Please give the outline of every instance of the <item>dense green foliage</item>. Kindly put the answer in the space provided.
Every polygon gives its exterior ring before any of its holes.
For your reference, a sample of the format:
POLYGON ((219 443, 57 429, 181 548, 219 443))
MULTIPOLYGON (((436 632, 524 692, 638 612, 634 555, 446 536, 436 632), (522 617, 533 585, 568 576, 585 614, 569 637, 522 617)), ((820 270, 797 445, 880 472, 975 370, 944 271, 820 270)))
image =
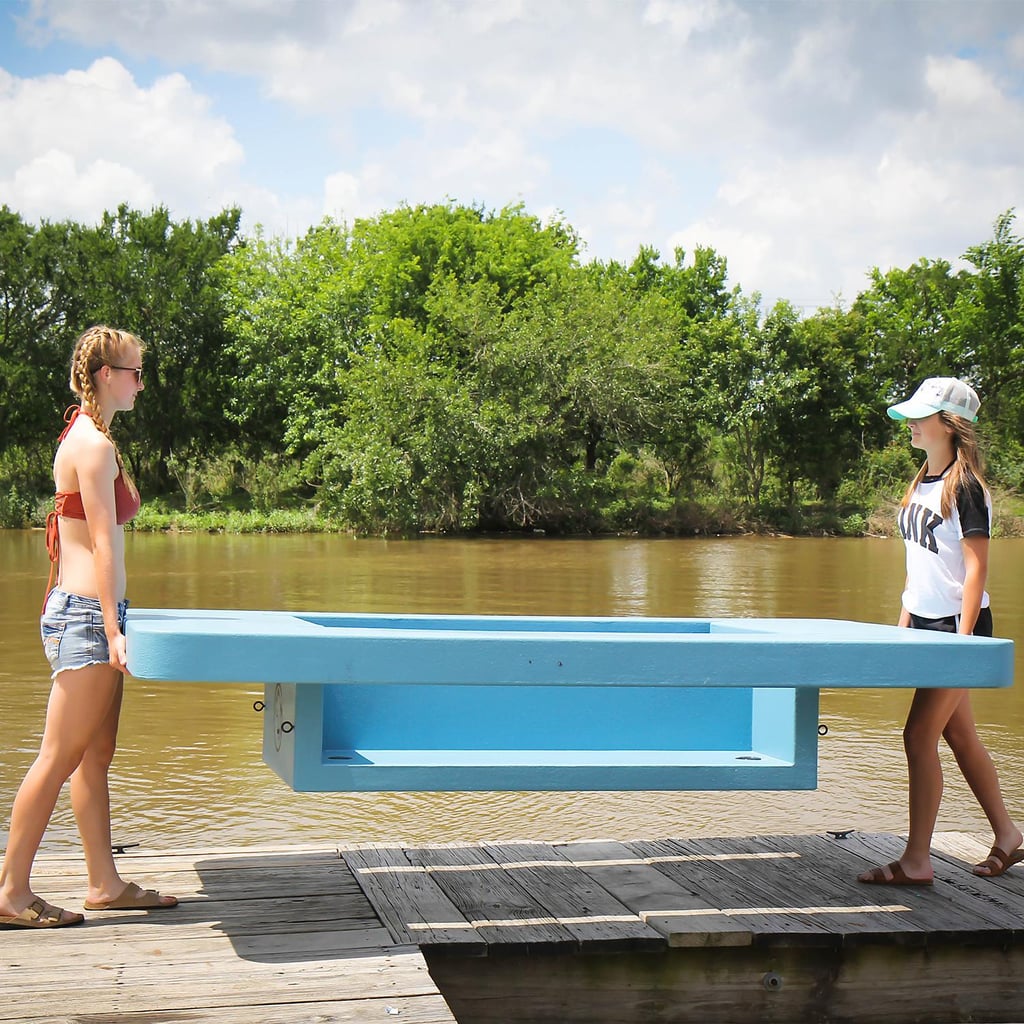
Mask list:
POLYGON ((1011 211, 997 219, 992 238, 964 253, 965 269, 925 258, 907 269, 874 270, 854 304, 800 317, 786 301, 764 311, 759 298, 728 286, 726 261, 707 247, 666 260, 645 246, 631 263, 582 261, 573 229, 558 219, 544 224, 517 205, 498 211, 450 204, 399 208, 347 226, 327 221, 295 240, 240 235, 238 209, 203 222, 174 222, 162 207, 145 214, 123 207, 92 227, 69 223, 31 225, 4 206, 0 215, 0 525, 37 523, 52 488, 48 470, 62 409, 70 402, 66 366, 76 334, 96 321, 127 328, 146 340, 146 390, 133 414, 114 425, 145 493, 158 499, 145 520, 154 527, 206 523, 209 528, 310 528, 316 523, 370 533, 495 530, 690 532, 769 526, 860 533, 913 472, 914 454, 883 410, 931 374, 971 379, 984 398, 983 425, 993 483, 1010 492, 1024 487, 1024 254, 1011 211))

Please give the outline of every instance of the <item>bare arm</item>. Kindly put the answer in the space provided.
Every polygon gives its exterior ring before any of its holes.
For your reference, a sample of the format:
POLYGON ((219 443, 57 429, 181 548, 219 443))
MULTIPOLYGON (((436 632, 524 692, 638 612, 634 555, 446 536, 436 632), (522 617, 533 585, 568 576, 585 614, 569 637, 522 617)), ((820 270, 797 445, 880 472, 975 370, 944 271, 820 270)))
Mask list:
POLYGON ((116 552, 115 533, 122 529, 116 522, 114 484, 118 471, 114 449, 105 438, 97 437, 94 442, 82 445, 77 460, 77 476, 88 527, 95 571, 97 594, 101 607, 105 632, 110 653, 110 665, 125 671, 125 646, 118 622, 116 584, 119 567, 115 565, 116 552))
MULTIPOLYGON (((910 614, 905 607, 901 606, 897 626, 906 628, 910 626, 911 622, 910 614)), ((909 578, 905 578, 904 589, 905 591, 909 582, 909 578)))
POLYGON ((972 535, 963 538, 961 542, 966 571, 959 629, 960 634, 972 634, 980 612, 982 597, 986 586, 989 552, 989 538, 985 536, 972 535))

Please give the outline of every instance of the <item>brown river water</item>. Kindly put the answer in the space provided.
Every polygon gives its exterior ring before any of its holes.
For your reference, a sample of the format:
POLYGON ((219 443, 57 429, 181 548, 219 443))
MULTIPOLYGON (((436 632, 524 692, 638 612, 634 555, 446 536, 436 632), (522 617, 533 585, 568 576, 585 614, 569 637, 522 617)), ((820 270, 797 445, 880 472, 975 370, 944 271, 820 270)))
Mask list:
MULTIPOLYGON (((114 839, 156 849, 298 842, 536 840, 823 832, 830 829, 902 831, 905 827, 905 772, 900 733, 911 690, 822 691, 820 721, 829 728, 819 746, 819 786, 810 792, 295 794, 261 760, 261 716, 252 709, 261 686, 155 683, 129 679, 112 782, 114 839)), ((129 598, 136 607, 243 608, 326 611, 717 617, 818 617, 895 623, 904 574, 901 542, 881 539, 504 539, 383 541, 334 536, 128 535, 129 598)), ((4 845, 10 801, 38 746, 48 690, 48 670, 39 642, 37 617, 48 568, 41 531, 0 531, 0 715, 7 740, 0 748, 0 846, 4 845)), ((976 715, 995 758, 1011 812, 1024 821, 1024 671, 1019 650, 1015 688, 974 693, 976 715)), ((1024 642, 1024 539, 994 540, 990 579, 996 634, 1024 642)), ((946 751, 947 785, 938 828, 983 830, 985 821, 946 751)), ((65 791, 42 846, 47 853, 77 850, 77 835, 65 791)))

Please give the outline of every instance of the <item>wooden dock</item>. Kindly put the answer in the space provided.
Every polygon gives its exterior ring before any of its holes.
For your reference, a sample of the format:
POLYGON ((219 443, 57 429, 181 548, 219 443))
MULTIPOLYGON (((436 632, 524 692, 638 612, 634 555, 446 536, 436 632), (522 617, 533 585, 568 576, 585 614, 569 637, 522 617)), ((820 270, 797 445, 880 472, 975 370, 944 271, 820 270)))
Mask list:
MULTIPOLYGON (((306 1024, 312 1022, 454 1024, 455 1018, 440 995, 415 944, 394 944, 335 847, 318 847, 138 853, 118 858, 124 875, 182 897, 182 904, 168 912, 88 914, 85 925, 49 931, 6 929, 0 932, 0 1020, 52 1024, 160 1024, 167 1022, 218 1022, 222 1024, 306 1024)), ((71 909, 80 907, 84 882, 81 858, 40 857, 33 880, 38 893, 71 909)))
MULTIPOLYGON (((181 907, 169 912, 91 914, 85 926, 51 931, 0 931, 0 1020, 44 1024, 156 1024, 160 1022, 408 1022, 635 1024, 737 1022, 852 1022, 874 1024, 1024 1021, 1024 867, 994 881, 974 877, 969 867, 988 852, 983 836, 944 832, 935 839, 936 884, 921 888, 862 886, 853 880, 858 870, 893 859, 903 846, 896 836, 854 833, 846 837, 813 836, 417 846, 375 844, 129 854, 121 862, 125 875, 184 897, 181 907)), ((37 864, 36 887, 46 898, 74 908, 84 885, 80 858, 43 856, 37 864)))

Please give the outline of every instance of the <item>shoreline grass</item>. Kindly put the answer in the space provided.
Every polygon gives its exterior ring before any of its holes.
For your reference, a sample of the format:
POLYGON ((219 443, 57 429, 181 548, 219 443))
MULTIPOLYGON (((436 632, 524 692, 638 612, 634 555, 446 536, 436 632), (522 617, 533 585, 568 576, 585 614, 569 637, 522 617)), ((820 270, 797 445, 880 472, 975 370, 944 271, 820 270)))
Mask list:
MULTIPOLYGON (((712 508, 690 503, 685 517, 639 517, 637 524, 607 524, 605 528, 579 533, 533 530, 523 531, 522 536, 538 535, 592 537, 690 537, 768 535, 819 537, 896 537, 895 518, 897 503, 889 498, 870 509, 809 504, 794 508, 772 507, 728 511, 717 505, 712 508)), ((164 498, 157 498, 145 503, 130 528, 139 533, 277 534, 344 534, 352 536, 382 536, 363 532, 317 505, 274 509, 210 508, 189 511, 174 507, 164 498)), ((1024 537, 1024 499, 1012 492, 996 493, 993 537, 1024 537)), ((47 512, 52 508, 52 498, 40 498, 32 509, 27 502, 23 514, 12 521, 0 520, 0 528, 44 527, 47 512)), ((466 530, 442 534, 426 531, 408 533, 409 537, 428 536, 495 536, 494 531, 466 530)), ((514 530, 505 532, 508 537, 519 536, 514 530)))
POLYGON ((239 534, 266 533, 347 533, 351 530, 339 521, 324 516, 315 509, 282 509, 266 511, 216 510, 194 512, 147 509, 144 505, 138 516, 133 520, 132 528, 139 532, 222 533, 239 534))

